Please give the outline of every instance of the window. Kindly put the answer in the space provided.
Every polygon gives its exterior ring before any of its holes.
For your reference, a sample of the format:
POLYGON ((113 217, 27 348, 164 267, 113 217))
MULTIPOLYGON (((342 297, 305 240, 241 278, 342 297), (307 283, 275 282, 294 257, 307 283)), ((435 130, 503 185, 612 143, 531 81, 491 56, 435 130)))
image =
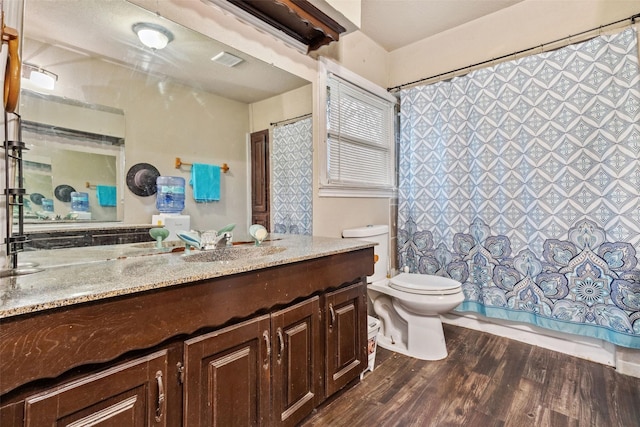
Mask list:
POLYGON ((325 131, 321 154, 320 196, 369 197, 391 197, 395 192, 394 114, 395 98, 383 89, 332 62, 323 59, 321 63, 324 68, 320 74, 323 81, 320 87, 326 89, 321 105, 326 105, 326 113, 320 123, 325 131))

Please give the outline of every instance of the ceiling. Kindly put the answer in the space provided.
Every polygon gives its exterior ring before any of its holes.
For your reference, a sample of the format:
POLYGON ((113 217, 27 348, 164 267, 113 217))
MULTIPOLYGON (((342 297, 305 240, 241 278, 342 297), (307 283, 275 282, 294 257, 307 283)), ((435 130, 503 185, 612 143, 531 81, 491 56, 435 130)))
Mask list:
MULTIPOLYGON (((67 66, 74 61, 81 62, 93 58, 98 58, 130 69, 198 88, 231 99, 246 103, 251 103, 272 97, 310 83, 272 65, 261 61, 123 0, 25 0, 24 35, 28 40, 24 43, 22 60, 54 72, 67 66), (162 25, 173 33, 174 39, 165 49, 157 51, 144 47, 138 40, 132 29, 133 23, 146 22, 162 25), (246 61, 232 68, 211 62, 211 58, 223 50, 246 61), (66 51, 62 55, 59 48, 66 51)), ((63 84, 63 79, 72 77, 60 74, 58 82, 63 84)))
MULTIPOLYGON (((38 42, 24 45, 23 61, 54 71, 57 66, 98 57, 125 67, 200 88, 227 98, 249 103, 261 100, 304 86, 307 82, 273 66, 265 63, 123 0, 25 0, 25 15, 24 28, 25 36, 38 42), (142 46, 131 29, 136 22, 149 22, 166 26, 174 35, 174 39, 163 51, 153 51, 142 46), (223 50, 242 58, 246 61, 232 69, 210 62, 212 57, 223 50), (61 55, 58 49, 46 49, 47 44, 68 49, 68 55, 61 55)), ((361 31, 389 52, 430 36, 513 5, 523 0, 362 0, 361 31)))
POLYGON ((389 52, 409 45, 417 41, 477 19, 513 5, 524 0, 361 0, 361 31, 389 52))

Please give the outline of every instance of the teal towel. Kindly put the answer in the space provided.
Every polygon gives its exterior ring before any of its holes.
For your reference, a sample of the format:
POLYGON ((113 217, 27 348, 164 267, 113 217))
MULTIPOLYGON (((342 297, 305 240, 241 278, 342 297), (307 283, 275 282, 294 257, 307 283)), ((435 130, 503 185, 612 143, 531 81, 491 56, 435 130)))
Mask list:
POLYGON ((220 167, 212 165, 196 163, 193 163, 191 170, 191 177, 190 184, 193 189, 193 197, 196 202, 201 202, 220 201, 220 167))
POLYGON ((96 194, 99 206, 117 206, 116 191, 116 186, 96 185, 96 194))

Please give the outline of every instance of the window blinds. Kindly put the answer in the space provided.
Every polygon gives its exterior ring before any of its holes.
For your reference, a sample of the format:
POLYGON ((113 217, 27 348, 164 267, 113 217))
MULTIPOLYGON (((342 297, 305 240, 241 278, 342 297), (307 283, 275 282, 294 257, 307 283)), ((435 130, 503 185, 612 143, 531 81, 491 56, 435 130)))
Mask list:
POLYGON ((393 188, 393 112, 394 104, 344 80, 333 74, 329 74, 327 81, 327 158, 328 180, 330 184, 358 187, 393 188))

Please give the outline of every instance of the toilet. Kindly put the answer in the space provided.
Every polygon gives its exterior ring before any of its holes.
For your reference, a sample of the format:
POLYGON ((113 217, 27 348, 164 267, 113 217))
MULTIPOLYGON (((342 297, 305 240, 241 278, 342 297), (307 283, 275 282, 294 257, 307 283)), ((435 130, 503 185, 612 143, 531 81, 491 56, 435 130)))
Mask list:
POLYGON ((367 291, 374 312, 381 322, 376 345, 408 356, 424 360, 440 360, 448 355, 440 315, 450 311, 463 302, 464 298, 460 283, 452 279, 438 276, 407 273, 402 273, 387 279, 389 239, 387 225, 375 225, 344 230, 342 234, 344 238, 354 238, 378 243, 374 248, 376 260, 373 276, 367 277, 368 282, 367 291))

